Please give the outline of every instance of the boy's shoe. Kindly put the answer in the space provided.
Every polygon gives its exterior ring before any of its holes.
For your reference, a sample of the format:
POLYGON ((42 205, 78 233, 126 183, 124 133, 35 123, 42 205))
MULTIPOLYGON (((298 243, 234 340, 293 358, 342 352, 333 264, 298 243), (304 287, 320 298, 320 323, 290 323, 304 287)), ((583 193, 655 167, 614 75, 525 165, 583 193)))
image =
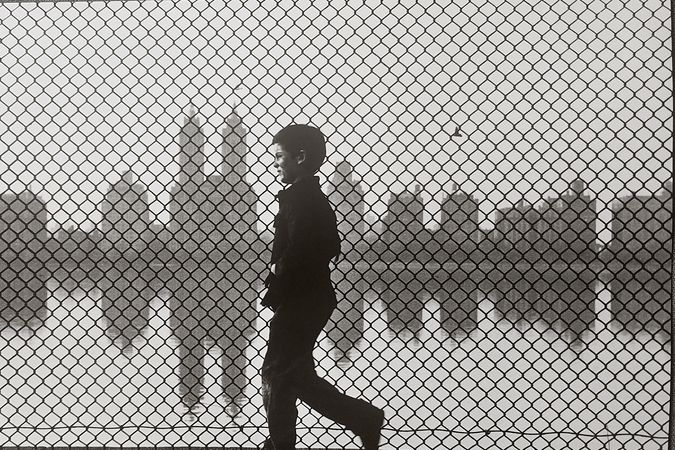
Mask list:
POLYGON ((382 426, 383 428, 385 418, 383 409, 378 409, 372 427, 367 430, 359 435, 362 441, 363 446, 365 450, 378 450, 381 432, 382 426))

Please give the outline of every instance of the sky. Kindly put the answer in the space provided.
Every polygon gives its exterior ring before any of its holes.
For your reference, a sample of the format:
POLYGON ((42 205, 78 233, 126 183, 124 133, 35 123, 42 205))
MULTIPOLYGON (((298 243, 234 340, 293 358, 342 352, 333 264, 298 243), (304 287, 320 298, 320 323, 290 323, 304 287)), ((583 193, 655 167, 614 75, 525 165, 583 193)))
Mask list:
POLYGON ((561 194, 579 177, 587 182, 587 192, 598 199, 600 240, 610 238, 611 201, 628 193, 655 194, 672 175, 672 52, 669 8, 661 1, 460 1, 447 5, 440 1, 318 1, 287 2, 267 1, 216 1, 3 3, 0 8, 0 191, 30 189, 46 200, 51 215, 50 228, 71 221, 86 229, 100 221, 98 206, 109 187, 129 169, 148 187, 154 220, 168 222, 169 191, 178 174, 178 132, 191 108, 195 108, 206 133, 207 176, 220 165, 220 131, 235 105, 247 129, 249 180, 259 197, 260 228, 267 228, 275 211, 274 194, 283 187, 274 179, 270 143, 274 133, 290 122, 315 124, 328 136, 328 160, 320 174, 325 181, 343 159, 350 162, 364 186, 369 214, 379 218, 385 211, 389 194, 422 185, 427 206, 425 220, 433 227, 443 195, 455 184, 480 200, 482 228, 493 228, 494 211, 524 199, 532 204, 561 194), (450 137, 459 125, 462 137, 450 137))

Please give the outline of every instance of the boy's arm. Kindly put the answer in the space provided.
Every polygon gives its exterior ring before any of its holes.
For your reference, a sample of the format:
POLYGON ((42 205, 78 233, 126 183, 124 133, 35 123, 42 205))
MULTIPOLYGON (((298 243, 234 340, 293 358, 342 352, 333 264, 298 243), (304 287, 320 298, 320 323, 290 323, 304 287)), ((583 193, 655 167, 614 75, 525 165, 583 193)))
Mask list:
POLYGON ((295 286, 303 286, 303 276, 310 276, 313 268, 328 261, 339 252, 339 240, 335 241, 337 237, 335 222, 322 208, 313 208, 300 204, 289 205, 288 216, 288 244, 276 264, 275 271, 278 280, 286 292, 295 286))
POLYGON ((288 243, 275 265, 275 274, 281 286, 286 291, 296 283, 302 262, 308 260, 312 241, 314 241, 312 229, 308 214, 293 205, 289 205, 287 215, 287 231, 288 243))

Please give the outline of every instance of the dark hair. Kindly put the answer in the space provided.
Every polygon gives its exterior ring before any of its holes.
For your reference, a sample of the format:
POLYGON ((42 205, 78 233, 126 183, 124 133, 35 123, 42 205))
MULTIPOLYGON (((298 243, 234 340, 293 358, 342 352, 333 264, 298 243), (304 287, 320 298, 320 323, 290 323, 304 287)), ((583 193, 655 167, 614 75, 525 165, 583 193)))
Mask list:
POLYGON ((312 173, 316 173, 325 160, 326 154, 326 139, 322 132, 317 128, 307 125, 294 124, 285 127, 281 130, 273 137, 272 144, 278 144, 291 154, 296 155, 303 149, 305 153, 307 167, 312 173))

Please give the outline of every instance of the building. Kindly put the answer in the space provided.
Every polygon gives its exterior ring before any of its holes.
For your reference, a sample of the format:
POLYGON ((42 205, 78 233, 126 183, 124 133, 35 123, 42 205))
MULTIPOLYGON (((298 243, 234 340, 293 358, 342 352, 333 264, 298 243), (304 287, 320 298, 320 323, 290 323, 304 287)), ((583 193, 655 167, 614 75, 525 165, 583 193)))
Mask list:
POLYGON ((617 257, 624 262, 631 260, 643 262, 654 261, 662 263, 670 259, 672 236, 672 182, 668 181, 664 186, 664 189, 656 195, 631 195, 615 200, 612 205, 612 230, 613 236, 609 247, 617 257))
POLYGON ((524 200, 520 200, 514 207, 501 208, 496 211, 495 221, 496 225, 493 234, 493 239, 498 249, 505 253, 511 262, 517 262, 525 260, 532 262, 536 261, 538 257, 535 250, 540 242, 540 238, 537 227, 541 216, 539 211, 535 207, 524 200))
POLYGON ((671 330, 671 313, 672 293, 670 287, 672 256, 672 182, 668 181, 662 191, 654 195, 629 195, 616 200, 612 206, 613 217, 612 222, 613 238, 608 246, 615 259, 609 263, 614 277, 609 285, 612 295, 610 306, 612 317, 612 326, 617 329, 634 333, 645 331, 652 333, 663 333, 668 340, 671 330))
POLYGON ((204 172, 205 156, 203 150, 203 146, 205 142, 205 137, 195 110, 193 108, 185 121, 179 135, 179 164, 180 168, 178 184, 184 187, 188 190, 195 189, 203 184, 205 177, 204 172), (189 185, 194 183, 194 187, 189 185))
POLYGON ((221 132, 223 143, 221 148, 223 161, 219 172, 207 177, 204 172, 203 134, 199 119, 193 111, 184 123, 179 140, 181 147, 179 160, 181 164, 177 183, 172 188, 170 209, 172 220, 169 228, 173 236, 170 248, 180 259, 190 255, 200 259, 217 251, 216 258, 225 257, 232 261, 243 258, 257 239, 257 196, 245 179, 248 169, 246 162, 246 129, 234 108, 221 132))
POLYGON ((47 256, 42 252, 49 239, 49 233, 46 227, 49 215, 44 200, 30 191, 26 190, 18 194, 10 192, 3 193, 0 197, 0 263, 10 263, 17 259, 27 263, 31 261, 36 261, 46 262, 47 256), (37 255, 38 259, 34 259, 37 255))
POLYGON ((46 227, 48 214, 45 201, 28 190, 18 194, 7 192, 0 195, 0 271, 3 275, 0 279, 0 321, 37 327, 47 316, 49 311, 46 306, 49 293, 46 287, 46 280, 48 276, 45 265, 51 255, 46 248, 50 237, 46 227))
POLYGON ((189 254, 202 259, 210 249, 206 244, 208 228, 206 221, 211 209, 207 203, 208 190, 204 191, 205 176, 204 172, 205 156, 203 150, 205 139, 197 113, 193 109, 186 119, 179 135, 179 167, 178 182, 172 186, 170 206, 171 222, 169 227, 173 237, 169 246, 179 259, 185 259, 189 254))
POLYGON ((384 242, 390 242, 398 241, 404 244, 410 243, 424 229, 423 218, 424 205, 421 196, 421 185, 415 184, 414 192, 406 191, 399 194, 392 193, 388 202, 387 214, 384 219, 384 242))
POLYGON ((141 253, 147 245, 145 238, 150 230, 150 212, 147 188, 142 184, 133 180, 133 175, 132 171, 126 171, 118 182, 110 186, 101 205, 102 220, 100 224, 101 240, 99 247, 102 251, 107 252, 113 248, 122 253, 128 252, 129 248, 141 253))
POLYGON ((213 209, 214 214, 208 224, 209 227, 214 226, 215 237, 214 244, 219 248, 229 261, 235 261, 247 257, 246 253, 250 251, 253 244, 257 239, 257 197, 252 187, 245 179, 249 169, 245 159, 248 151, 246 140, 247 131, 238 113, 234 108, 221 131, 223 142, 221 148, 223 162, 220 168, 220 173, 208 177, 207 184, 209 203, 213 209))
POLYGON ((584 193, 587 187, 583 180, 577 179, 571 185, 569 190, 557 199, 546 199, 542 205, 538 208, 539 216, 536 230, 541 239, 537 240, 537 249, 547 261, 561 259, 569 263, 577 260, 590 261, 596 257, 596 223, 597 219, 596 200, 589 195, 584 193))
POLYGON ((441 243, 445 251, 450 255, 461 248, 464 252, 464 256, 470 256, 480 241, 479 222, 479 202, 477 198, 462 191, 456 183, 453 183, 450 195, 445 194, 441 204, 441 212, 440 229, 435 239, 441 243))
POLYGON ((355 179, 353 167, 346 161, 342 161, 338 166, 336 171, 330 182, 328 189, 328 197, 335 209, 339 232, 343 241, 342 251, 348 253, 358 243, 363 241, 366 232, 364 190, 360 183, 355 179))
POLYGON ((416 184, 413 192, 405 191, 398 194, 392 193, 388 202, 388 209, 383 221, 382 243, 385 247, 379 250, 380 253, 384 252, 384 260, 393 258, 404 260, 415 260, 420 261, 428 259, 426 252, 422 253, 429 239, 428 233, 425 233, 423 218, 424 210, 424 203, 421 195, 422 191, 420 184, 416 184))
POLYGON ((169 324, 177 341, 177 351, 180 361, 178 372, 181 379, 179 390, 183 403, 189 408, 196 404, 201 394, 205 349, 212 344, 221 351, 222 387, 225 395, 232 403, 227 406, 228 411, 235 411, 242 397, 243 369, 247 365, 244 349, 255 331, 257 290, 261 282, 244 275, 262 250, 256 249, 257 235, 257 196, 245 179, 248 169, 246 162, 246 130, 237 112, 233 109, 221 131, 223 162, 218 173, 204 176, 203 137, 199 121, 194 113, 186 120, 181 133, 180 171, 177 183, 172 190, 170 231, 173 235, 172 243, 174 257, 182 262, 174 273, 174 283, 169 306, 171 313, 169 324), (186 326, 187 322, 201 326, 186 326))

